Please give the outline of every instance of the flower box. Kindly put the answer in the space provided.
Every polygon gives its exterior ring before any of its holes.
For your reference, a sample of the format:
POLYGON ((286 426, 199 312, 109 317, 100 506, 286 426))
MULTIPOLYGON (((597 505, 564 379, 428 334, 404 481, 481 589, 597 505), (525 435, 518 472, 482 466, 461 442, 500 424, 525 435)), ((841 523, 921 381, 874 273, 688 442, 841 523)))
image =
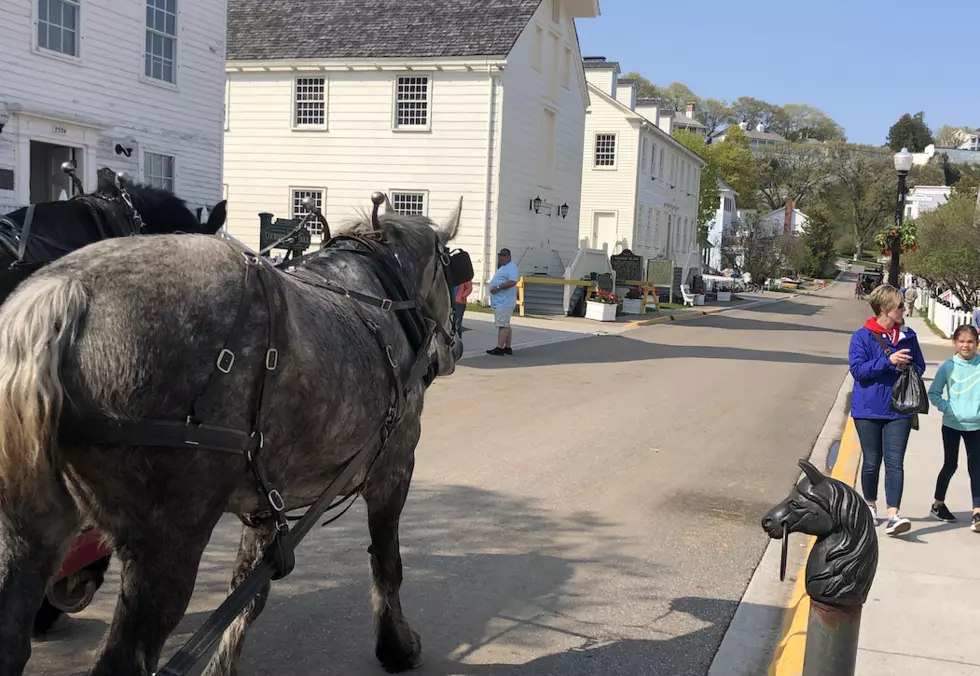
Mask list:
POLYGON ((623 314, 642 314, 643 311, 642 306, 642 299, 633 299, 627 298, 623 300, 623 314))
POLYGON ((586 304, 586 318, 604 322, 611 322, 615 321, 617 308, 616 304, 596 302, 589 300, 586 304))
POLYGON ((731 291, 717 291, 717 301, 722 302, 731 302, 731 291))
POLYGON ((701 293, 695 295, 694 304, 697 306, 703 306, 705 303, 705 294, 701 293))

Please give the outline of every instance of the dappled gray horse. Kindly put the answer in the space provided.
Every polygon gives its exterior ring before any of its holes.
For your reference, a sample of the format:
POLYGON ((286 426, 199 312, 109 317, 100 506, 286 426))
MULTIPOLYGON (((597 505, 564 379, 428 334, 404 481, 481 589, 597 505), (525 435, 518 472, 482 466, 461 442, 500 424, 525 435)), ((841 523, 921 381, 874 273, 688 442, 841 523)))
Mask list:
MULTIPOLYGON (((440 227, 425 218, 391 215, 362 220, 323 250, 300 259, 292 273, 278 270, 230 242, 209 236, 156 236, 103 241, 66 256, 32 276, 2 305, 0 320, 0 676, 21 675, 29 656, 31 623, 48 581, 83 519, 94 521, 110 535, 122 565, 121 589, 112 623, 91 673, 101 676, 146 675, 156 670, 164 642, 182 618, 191 596, 201 556, 222 513, 232 512, 244 522, 232 588, 262 561, 284 523, 283 512, 310 505, 345 467, 387 432, 381 452, 345 486, 345 495, 361 491, 367 507, 377 632, 376 655, 388 671, 403 671, 421 663, 420 640, 404 619, 398 594, 403 577, 397 527, 412 475, 425 389, 435 376, 451 374, 463 346, 454 336, 445 247, 458 229, 458 210, 440 227), (217 437, 241 439, 241 452, 231 452, 217 437), (391 296, 392 285, 403 288, 402 298, 391 296)), ((234 675, 248 625, 261 613, 269 590, 268 582, 223 636, 206 673, 234 675)))

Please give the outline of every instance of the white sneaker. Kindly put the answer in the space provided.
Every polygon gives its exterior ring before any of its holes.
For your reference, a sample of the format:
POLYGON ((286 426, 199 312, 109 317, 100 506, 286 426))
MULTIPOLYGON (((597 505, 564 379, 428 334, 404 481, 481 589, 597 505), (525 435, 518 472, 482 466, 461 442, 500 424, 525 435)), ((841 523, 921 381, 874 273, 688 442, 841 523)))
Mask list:
POLYGON ((878 516, 877 511, 875 506, 869 504, 868 507, 870 511, 873 522, 876 527, 880 525, 880 520, 878 516))
POLYGON ((911 528, 911 521, 908 519, 897 514, 889 518, 886 528, 886 534, 891 535, 899 535, 909 531, 911 528))

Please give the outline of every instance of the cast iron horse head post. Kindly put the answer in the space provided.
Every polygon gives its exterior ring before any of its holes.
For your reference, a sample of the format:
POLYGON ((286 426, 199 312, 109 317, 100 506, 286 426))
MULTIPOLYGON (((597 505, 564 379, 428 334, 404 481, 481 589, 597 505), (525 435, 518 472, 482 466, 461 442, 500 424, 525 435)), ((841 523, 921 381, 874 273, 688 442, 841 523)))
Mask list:
POLYGON ((783 539, 783 552, 780 578, 784 579, 788 533, 795 532, 816 536, 805 570, 806 591, 811 600, 803 676, 854 676, 862 607, 868 596, 876 571, 878 556, 878 542, 870 511, 862 497, 851 487, 822 473, 805 459, 798 462, 805 475, 785 500, 768 511, 762 520, 762 527, 772 539, 783 539))

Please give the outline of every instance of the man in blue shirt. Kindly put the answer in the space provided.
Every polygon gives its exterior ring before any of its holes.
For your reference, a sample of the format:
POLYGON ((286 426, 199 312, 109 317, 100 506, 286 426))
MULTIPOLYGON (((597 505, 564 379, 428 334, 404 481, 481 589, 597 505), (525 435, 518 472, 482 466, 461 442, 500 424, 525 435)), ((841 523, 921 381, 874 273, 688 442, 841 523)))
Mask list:
POLYGON ((498 254, 498 268, 490 283, 490 304, 494 311, 495 326, 498 330, 498 346, 486 352, 492 356, 513 355, 511 320, 517 301, 517 285, 520 275, 517 265, 511 260, 511 253, 509 249, 503 247, 498 254))

